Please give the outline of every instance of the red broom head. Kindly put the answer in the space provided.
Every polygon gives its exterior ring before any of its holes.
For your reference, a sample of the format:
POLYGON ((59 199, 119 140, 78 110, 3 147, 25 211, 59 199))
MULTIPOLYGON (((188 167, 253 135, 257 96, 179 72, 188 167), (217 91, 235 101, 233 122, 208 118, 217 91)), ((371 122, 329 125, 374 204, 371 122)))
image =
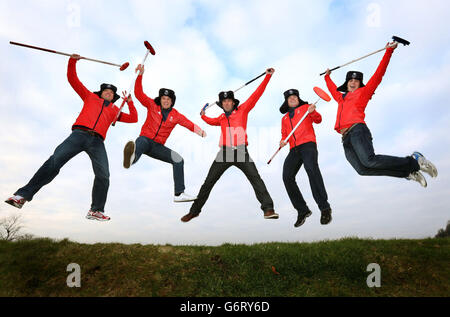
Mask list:
POLYGON ((313 89, 316 94, 322 99, 328 102, 331 101, 331 98, 325 91, 318 87, 314 87, 313 89))
POLYGON ((149 50, 152 55, 155 55, 155 51, 151 45, 148 41, 145 41, 144 43, 145 47, 149 50))
POLYGON ((120 68, 120 71, 123 71, 128 68, 129 64, 129 62, 124 63, 120 68))

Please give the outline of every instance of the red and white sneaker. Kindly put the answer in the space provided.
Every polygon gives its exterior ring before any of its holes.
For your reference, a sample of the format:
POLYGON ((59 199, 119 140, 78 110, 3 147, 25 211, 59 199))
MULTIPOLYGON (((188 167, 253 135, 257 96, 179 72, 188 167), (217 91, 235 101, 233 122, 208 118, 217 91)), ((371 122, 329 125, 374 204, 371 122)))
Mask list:
POLYGON ((86 218, 90 220, 105 221, 109 221, 110 219, 111 218, 107 216, 102 213, 103 212, 98 211, 94 211, 90 210, 87 215, 86 218))
POLYGON ((11 197, 4 201, 7 203, 11 205, 20 209, 22 208, 26 201, 23 197, 15 195, 11 197))

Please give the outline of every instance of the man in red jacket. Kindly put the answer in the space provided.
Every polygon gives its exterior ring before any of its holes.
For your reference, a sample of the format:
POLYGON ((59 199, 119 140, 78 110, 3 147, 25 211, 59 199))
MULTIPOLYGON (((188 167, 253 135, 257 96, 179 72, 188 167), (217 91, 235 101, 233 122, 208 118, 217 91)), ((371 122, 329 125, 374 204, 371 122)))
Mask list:
POLYGON ((206 116, 204 111, 201 112, 202 118, 206 123, 216 126, 221 126, 220 150, 208 173, 205 181, 200 190, 198 197, 190 208, 190 212, 181 218, 181 221, 187 222, 196 217, 200 214, 202 208, 206 202, 213 187, 218 180, 228 168, 234 165, 243 172, 250 182, 261 205, 265 219, 278 219, 279 215, 274 212, 273 202, 268 192, 266 187, 259 174, 254 163, 249 154, 247 148, 248 144, 246 130, 248 113, 252 110, 263 93, 275 69, 271 68, 266 71, 266 76, 264 80, 248 100, 238 107, 240 101, 235 99, 232 91, 219 93, 219 106, 224 110, 224 114, 216 118, 210 118, 206 116))
POLYGON ((136 142, 130 141, 125 145, 123 166, 127 169, 138 161, 143 153, 151 157, 172 164, 173 168, 174 190, 175 194, 174 198, 174 202, 186 202, 195 200, 196 198, 184 192, 185 188, 184 177, 184 162, 182 157, 176 152, 163 145, 177 124, 179 124, 202 137, 206 137, 206 133, 199 127, 193 123, 175 109, 174 108, 176 97, 173 90, 164 88, 160 89, 159 96, 154 99, 148 97, 143 91, 142 82, 143 74, 145 70, 143 65, 139 65, 135 70, 140 72, 136 80, 135 89, 135 96, 147 110, 147 117, 145 122, 142 127, 140 136, 136 140, 136 142))
MULTIPOLYGON (((109 170, 107 154, 105 149, 104 142, 108 130, 120 110, 114 104, 120 97, 115 86, 108 84, 102 84, 100 91, 92 93, 79 81, 76 71, 76 63, 80 59, 79 55, 73 54, 69 60, 67 74, 69 83, 83 101, 84 105, 76 121, 73 125, 71 135, 56 148, 53 155, 48 159, 36 173, 27 185, 17 190, 13 197, 9 198, 6 202, 20 209, 26 201, 31 201, 36 193, 45 185, 49 183, 58 175, 60 170, 68 161, 81 152, 86 152, 90 157, 95 176, 92 192, 92 204, 86 218, 92 220, 107 221, 111 218, 103 214, 109 186, 109 170)), ((129 108, 130 114, 121 113, 118 120, 122 122, 134 123, 138 121, 137 112, 132 101, 129 97, 127 101, 129 108)))
POLYGON ((321 212, 321 224, 325 225, 331 222, 331 210, 327 194, 318 163, 318 154, 316 141, 316 137, 314 132, 313 123, 320 124, 322 121, 322 117, 316 110, 316 105, 311 105, 300 99, 299 91, 295 89, 291 89, 284 92, 285 100, 279 111, 284 115, 282 119, 282 139, 279 146, 283 147, 287 144, 284 141, 308 110, 309 113, 293 134, 289 140, 290 147, 290 151, 284 162, 283 171, 283 181, 292 204, 298 213, 297 222, 293 225, 299 228, 312 213, 308 207, 302 195, 296 182, 295 178, 303 163, 309 179, 313 196, 321 212))
POLYGON ((387 43, 385 54, 375 73, 365 86, 363 80, 363 74, 360 72, 352 71, 347 73, 346 82, 338 88, 330 78, 330 72, 328 69, 325 78, 326 84, 331 94, 338 104, 338 109, 335 130, 342 135, 342 140, 345 153, 347 159, 353 167, 360 175, 376 176, 389 176, 408 179, 419 182, 424 187, 428 186, 426 180, 421 171, 425 172, 432 177, 436 177, 438 173, 436 167, 419 152, 414 152, 411 156, 403 157, 398 157, 383 155, 376 155, 373 146, 371 133, 365 122, 365 109, 367 105, 381 81, 385 73, 391 57, 397 45, 396 43, 387 43))

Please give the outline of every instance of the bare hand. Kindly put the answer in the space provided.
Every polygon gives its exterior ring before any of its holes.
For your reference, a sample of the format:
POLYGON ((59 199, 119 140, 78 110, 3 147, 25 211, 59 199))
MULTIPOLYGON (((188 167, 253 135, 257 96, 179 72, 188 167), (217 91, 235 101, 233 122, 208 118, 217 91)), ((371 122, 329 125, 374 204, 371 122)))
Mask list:
POLYGON ((145 72, 144 65, 139 64, 136 68, 135 70, 136 74, 138 71, 140 76, 141 75, 145 72))
POLYGON ((81 56, 77 54, 73 54, 69 57, 76 60, 80 60, 81 58, 81 56))
POLYGON ((281 141, 280 142, 280 146, 281 148, 287 145, 288 144, 283 141, 283 140, 281 141))
POLYGON ((398 44, 397 42, 393 42, 389 43, 389 41, 386 45, 385 49, 386 47, 386 49, 389 48, 389 47, 394 49, 395 50, 397 48, 398 44))
POLYGON ((199 130, 195 132, 200 136, 203 137, 203 138, 207 136, 206 132, 203 130, 199 130))
POLYGON ((327 68, 326 72, 327 73, 325 74, 329 76, 331 73, 330 69, 327 68))
POLYGON ((131 102, 132 100, 131 93, 129 96, 126 91, 124 91, 122 92, 123 96, 123 99, 127 101, 127 102, 131 102))
POLYGON ((266 70, 266 74, 268 74, 272 75, 275 71, 275 69, 273 68, 269 68, 266 70))
POLYGON ((310 105, 308 109, 308 112, 311 113, 315 111, 316 110, 316 106, 314 105, 310 105))

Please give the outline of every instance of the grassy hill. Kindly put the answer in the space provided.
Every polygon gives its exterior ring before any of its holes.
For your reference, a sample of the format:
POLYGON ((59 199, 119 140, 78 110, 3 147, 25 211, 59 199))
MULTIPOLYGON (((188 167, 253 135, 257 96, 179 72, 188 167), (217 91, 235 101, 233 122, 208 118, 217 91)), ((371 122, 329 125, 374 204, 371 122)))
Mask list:
POLYGON ((67 240, 55 241, 48 239, 40 239, 11 242, 0 241, 0 296, 199 296, 203 297, 216 296, 286 297, 295 296, 450 296, 450 239, 400 240, 365 240, 348 238, 336 241, 328 241, 313 243, 273 243, 249 245, 235 245, 227 244, 217 247, 195 246, 174 246, 107 244, 79 244, 67 240), (65 281, 70 272, 65 271, 69 262, 81 265, 81 288, 68 288, 65 281), (368 263, 378 263, 381 267, 381 288, 367 288, 366 277, 371 273, 366 270, 368 263))

